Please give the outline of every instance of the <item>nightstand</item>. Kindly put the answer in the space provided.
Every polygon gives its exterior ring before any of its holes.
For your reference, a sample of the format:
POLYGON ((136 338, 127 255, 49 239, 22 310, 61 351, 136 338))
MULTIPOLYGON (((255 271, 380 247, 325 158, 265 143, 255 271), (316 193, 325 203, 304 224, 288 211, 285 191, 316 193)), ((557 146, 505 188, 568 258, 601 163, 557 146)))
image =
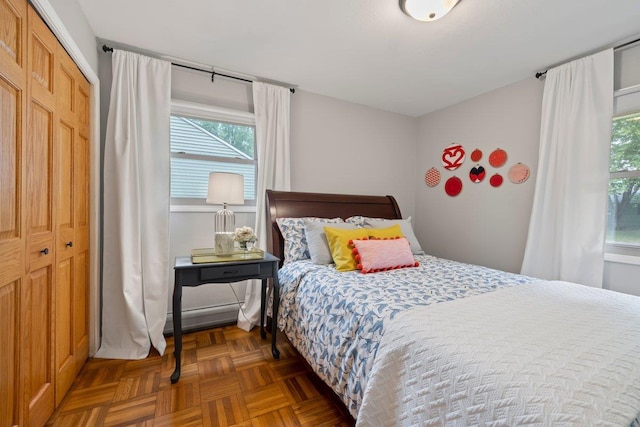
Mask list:
POLYGON ((264 326, 267 289, 267 282, 270 277, 273 283, 273 297, 272 314, 273 318, 271 326, 272 352, 274 358, 279 358, 279 352, 276 346, 277 314, 279 303, 279 287, 277 275, 280 260, 274 256, 265 252, 263 259, 258 259, 223 262, 194 264, 188 256, 176 257, 174 268, 175 276, 175 284, 173 294, 173 324, 175 348, 175 369, 171 377, 171 383, 176 383, 179 379, 181 371, 182 331, 181 329, 182 319, 181 300, 183 287, 193 287, 205 284, 226 283, 255 279, 262 279, 261 294, 260 334, 262 338, 266 338, 266 332, 264 326))

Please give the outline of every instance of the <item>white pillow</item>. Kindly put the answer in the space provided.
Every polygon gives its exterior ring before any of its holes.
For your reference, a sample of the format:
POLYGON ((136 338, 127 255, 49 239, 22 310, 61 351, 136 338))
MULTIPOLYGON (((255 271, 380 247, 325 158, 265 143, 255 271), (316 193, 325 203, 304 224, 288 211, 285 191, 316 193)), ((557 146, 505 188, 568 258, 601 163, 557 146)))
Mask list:
POLYGON ((411 221, 411 217, 404 219, 400 219, 394 220, 388 219, 364 218, 365 227, 378 228, 388 227, 397 224, 399 224, 403 233, 404 237, 406 237, 410 244, 411 248, 413 254, 423 254, 425 253, 422 248, 413 231, 411 221))
POLYGON ((334 228, 345 229, 353 229, 360 228, 355 225, 347 223, 336 223, 313 221, 304 218, 304 228, 310 257, 313 263, 318 264, 324 264, 324 265, 333 263, 332 257, 324 229, 325 226, 330 226, 334 228))

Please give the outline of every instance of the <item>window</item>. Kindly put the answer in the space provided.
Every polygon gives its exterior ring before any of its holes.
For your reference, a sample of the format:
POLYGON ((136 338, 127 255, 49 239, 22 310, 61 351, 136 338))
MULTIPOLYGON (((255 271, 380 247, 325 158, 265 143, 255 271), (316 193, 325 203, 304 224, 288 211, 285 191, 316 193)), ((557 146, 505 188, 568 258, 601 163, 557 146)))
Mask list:
POLYGON ((633 113, 614 118, 612 129, 612 138, 610 156, 610 175, 607 232, 608 251, 640 255, 640 113, 633 113))
POLYGON ((255 184, 257 168, 254 119, 253 114, 215 108, 209 106, 173 100, 171 122, 171 205, 206 205, 207 190, 209 173, 214 171, 239 173, 244 176, 245 205, 255 205, 255 184))

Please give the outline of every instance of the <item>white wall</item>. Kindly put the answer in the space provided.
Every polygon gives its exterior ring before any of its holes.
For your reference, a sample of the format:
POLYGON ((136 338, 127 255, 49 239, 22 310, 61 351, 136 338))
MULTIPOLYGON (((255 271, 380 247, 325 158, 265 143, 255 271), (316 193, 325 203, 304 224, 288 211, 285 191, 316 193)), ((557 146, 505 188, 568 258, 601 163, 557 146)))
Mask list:
MULTIPOLYGON (((422 180, 427 169, 435 165, 442 173, 443 179, 439 186, 431 189, 422 183, 416 190, 416 233, 425 251, 433 255, 518 273, 523 259, 535 183, 539 142, 540 113, 544 82, 530 78, 430 114, 420 118, 416 180, 422 180), (506 177, 507 170, 515 162, 523 162, 533 171, 527 182, 516 186, 507 180, 500 188, 492 188, 487 181, 488 177, 496 171, 506 177), (457 172, 444 172, 440 162, 441 151, 452 142, 462 144, 467 151, 467 160, 457 172), (470 151, 479 147, 485 155, 480 162, 488 171, 484 183, 474 184, 468 178, 469 169, 474 165, 469 158, 470 151), (499 169, 490 168, 486 159, 490 152, 497 147, 505 149, 509 156, 507 165, 499 169), (464 186, 460 195, 451 198, 445 194, 443 184, 447 178, 455 175, 461 178, 464 186)), ((602 287, 616 291, 640 295, 640 265, 606 261, 602 287)), ((616 78, 616 86, 638 81, 637 77, 619 74, 616 78)), ((628 51, 623 60, 640 64, 628 51)))
POLYGON ((419 121, 417 168, 413 181, 419 183, 416 193, 416 234, 426 252, 437 256, 519 273, 523 256, 533 195, 538 154, 540 117, 543 83, 533 77, 422 117, 419 121), (445 171, 441 163, 442 150, 452 143, 462 144, 468 155, 462 167, 453 172, 445 171), (518 161, 528 165, 533 173, 526 182, 518 185, 509 182, 506 176, 509 167, 518 161), (470 159, 470 153, 477 148, 483 151, 483 158, 478 163, 486 168, 487 176, 482 183, 470 182, 469 171, 475 164, 470 159), (496 170, 488 165, 488 155, 497 147, 508 152, 508 164, 496 170), (457 197, 449 197, 444 190, 444 182, 451 176, 457 176, 463 181, 463 190, 457 197), (437 187, 431 188, 424 185, 424 173, 433 166, 441 170, 442 180, 437 187), (506 179, 500 188, 489 186, 489 176, 499 172, 506 179))
POLYGON ((76 1, 62 0, 47 0, 54 9, 56 13, 63 22, 66 29, 69 33, 93 70, 97 73, 98 67, 98 53, 96 47, 95 35, 88 22, 82 10, 76 1))
POLYGON ((417 119, 383 111, 303 91, 298 91, 292 96, 291 113, 291 136, 292 190, 299 191, 351 194, 394 195, 404 217, 413 216, 415 212, 414 205, 417 128, 417 119))

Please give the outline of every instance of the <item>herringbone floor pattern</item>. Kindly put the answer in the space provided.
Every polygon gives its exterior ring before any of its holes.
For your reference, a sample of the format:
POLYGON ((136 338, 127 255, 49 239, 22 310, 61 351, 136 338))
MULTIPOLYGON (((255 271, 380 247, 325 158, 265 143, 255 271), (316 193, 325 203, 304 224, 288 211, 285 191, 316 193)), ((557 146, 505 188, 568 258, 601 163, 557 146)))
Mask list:
POLYGON ((240 427, 285 426, 353 426, 354 422, 329 389, 316 378, 281 333, 278 337, 278 347, 281 353, 280 359, 276 360, 271 357, 270 336, 261 341, 257 328, 248 334, 232 325, 183 335, 182 373, 179 383, 172 385, 169 380, 174 368, 173 338, 168 338, 166 355, 153 354, 143 360, 135 361, 89 359, 59 408, 49 421, 47 426, 236 426, 240 427))

